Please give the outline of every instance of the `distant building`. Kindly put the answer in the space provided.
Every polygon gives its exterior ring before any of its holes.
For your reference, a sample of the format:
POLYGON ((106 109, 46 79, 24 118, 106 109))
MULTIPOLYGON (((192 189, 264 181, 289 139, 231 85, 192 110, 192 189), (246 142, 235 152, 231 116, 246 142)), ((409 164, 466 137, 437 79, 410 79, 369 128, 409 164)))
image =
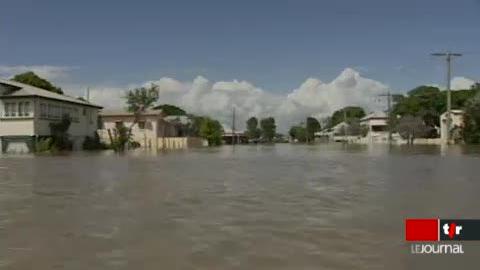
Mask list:
POLYGON ((345 131, 351 126, 347 123, 342 121, 334 126, 333 127, 324 129, 318 132, 315 132, 315 137, 321 139, 319 140, 336 141, 344 141, 348 139, 345 136, 345 131))
POLYGON ((50 123, 57 122, 61 120, 63 116, 68 116, 71 120, 71 124, 68 132, 73 143, 74 149, 80 149, 83 142, 86 136, 93 136, 97 128, 97 118, 98 110, 103 107, 70 96, 59 94, 25 84, 8 80, 0 79, 0 136, 1 152, 31 152, 39 138, 51 136, 50 123))
MULTIPOLYGON (((464 127, 464 111, 462 110, 451 110, 451 120, 452 118, 451 126, 451 130, 453 131, 457 129, 460 129, 464 127)), ((442 143, 447 143, 448 137, 447 121, 447 117, 448 113, 446 112, 440 115, 440 136, 442 143)))
POLYGON ((161 149, 169 149, 186 148, 190 146, 202 145, 202 139, 188 137, 179 127, 179 123, 173 117, 165 116, 161 110, 150 110, 145 112, 140 115, 137 123, 133 125, 135 118, 133 113, 124 111, 107 111, 100 112, 101 127, 98 131, 101 140, 106 143, 110 143, 110 136, 114 136, 114 133, 118 127, 123 125, 127 128, 132 127, 132 139, 140 144, 142 148, 161 149))
POLYGON ((187 137, 193 135, 189 133, 191 133, 191 129, 190 128, 193 123, 192 119, 189 117, 185 115, 169 115, 162 118, 166 121, 173 125, 175 128, 179 137, 187 137))
POLYGON ((223 140, 225 144, 237 144, 248 143, 248 138, 245 133, 244 131, 236 131, 234 132, 230 129, 224 129, 224 132, 222 136, 222 140, 223 140))
POLYGON ((388 142, 388 137, 389 133, 388 128, 388 122, 389 116, 384 112, 373 112, 360 119, 360 125, 368 128, 367 139, 370 142, 377 143, 384 142, 388 142))

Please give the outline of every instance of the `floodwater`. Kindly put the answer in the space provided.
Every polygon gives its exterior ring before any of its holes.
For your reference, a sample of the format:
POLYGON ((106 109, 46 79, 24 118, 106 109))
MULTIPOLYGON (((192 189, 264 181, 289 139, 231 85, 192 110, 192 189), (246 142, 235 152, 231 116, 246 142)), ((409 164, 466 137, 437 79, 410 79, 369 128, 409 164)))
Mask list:
POLYGON ((404 241, 404 221, 405 217, 480 218, 480 149, 472 147, 406 147, 322 145, 313 146, 281 144, 274 146, 266 145, 207 148, 157 154, 138 152, 120 156, 112 153, 77 153, 61 156, 0 156, 0 269, 277 269, 440 269, 477 269, 480 243, 464 245, 464 255, 411 255, 409 244, 404 241))

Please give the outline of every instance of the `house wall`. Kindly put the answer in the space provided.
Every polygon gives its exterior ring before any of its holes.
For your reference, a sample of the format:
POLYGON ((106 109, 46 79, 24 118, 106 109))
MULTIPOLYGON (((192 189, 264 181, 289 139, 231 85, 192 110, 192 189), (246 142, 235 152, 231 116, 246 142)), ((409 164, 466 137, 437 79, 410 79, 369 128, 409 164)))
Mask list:
POLYGON ((67 102, 46 99, 39 97, 28 97, 24 98, 10 98, 0 100, 0 137, 11 136, 21 136, 25 137, 42 136, 51 136, 50 124, 61 120, 63 114, 68 113, 72 120, 68 132, 73 143, 74 149, 81 149, 85 136, 93 136, 97 129, 97 125, 98 109, 94 107, 80 105, 67 102), (19 115, 19 111, 18 106, 19 102, 29 102, 29 111, 28 115, 19 115), (5 103, 14 103, 16 107, 16 111, 15 116, 6 116, 5 103), (51 111, 48 110, 50 105, 51 111))
MULTIPOLYGON (((140 122, 144 122, 144 129, 138 124, 133 125, 132 130, 132 136, 133 140, 139 143, 143 147, 156 147, 157 138, 158 120, 157 116, 140 116, 140 122)), ((102 124, 102 128, 98 132, 99 136, 102 141, 106 143, 110 143, 110 139, 108 134, 108 130, 110 130, 113 137, 113 133, 116 127, 116 122, 122 122, 125 127, 129 128, 132 126, 134 119, 132 116, 102 116, 101 119, 102 124)))
POLYGON ((206 141, 201 138, 189 137, 161 137, 157 138, 158 141, 158 145, 157 149, 171 150, 176 149, 185 149, 193 147, 197 147, 206 146, 209 144, 206 141))
POLYGON ((362 125, 373 126, 386 126, 387 124, 387 120, 383 119, 368 119, 370 120, 360 122, 362 125))
POLYGON ((12 99, 0 100, 0 136, 35 136, 34 127, 34 121, 33 98, 18 98, 12 99), (17 111, 15 116, 6 116, 5 107, 5 102, 18 104, 20 102, 29 102, 30 106, 30 110, 28 116, 19 116, 17 111))
MULTIPOLYGON (((143 130, 138 123, 132 126, 132 136, 134 141, 140 143, 141 147, 153 149, 184 149, 190 147, 199 146, 203 146, 203 140, 199 138, 178 137, 178 132, 176 127, 172 124, 163 120, 160 116, 154 115, 149 116, 140 116, 139 122, 145 122, 143 130)), ((113 137, 117 122, 122 122, 128 129, 132 124, 134 120, 132 116, 101 116, 102 128, 97 131, 101 140, 109 145, 110 141, 108 131, 109 129, 113 137)))
POLYGON ((92 136, 97 129, 97 124, 98 110, 97 108, 58 101, 56 101, 40 98, 35 99, 35 134, 39 136, 46 136, 51 135, 50 128, 50 123, 61 121, 61 114, 52 117, 47 111, 47 115, 41 112, 43 105, 50 106, 54 106, 66 108, 68 109, 72 120, 68 133, 73 137, 77 137, 92 136))
POLYGON ((78 111, 78 115, 71 114, 72 119, 73 118, 68 132, 72 136, 91 136, 97 130, 97 123, 98 109, 91 107, 64 102, 51 100, 35 97, 26 98, 6 99, 0 100, 0 110, 1 114, 0 121, 0 136, 9 136, 13 135, 18 136, 50 136, 50 123, 61 121, 61 113, 54 117, 42 115, 41 110, 41 104, 49 105, 64 108, 68 108, 71 112, 78 111), (18 104, 20 102, 30 102, 30 111, 28 116, 20 116, 17 109, 16 116, 5 116, 5 102, 18 104))
MULTIPOLYGON (((445 113, 441 115, 440 120, 440 136, 442 140, 442 142, 446 143, 447 141, 448 136, 447 125, 447 113, 445 113)), ((463 113, 453 113, 452 111, 451 117, 452 121, 451 126, 451 128, 454 128, 455 126, 459 127, 463 127, 464 125, 464 117, 463 113)))

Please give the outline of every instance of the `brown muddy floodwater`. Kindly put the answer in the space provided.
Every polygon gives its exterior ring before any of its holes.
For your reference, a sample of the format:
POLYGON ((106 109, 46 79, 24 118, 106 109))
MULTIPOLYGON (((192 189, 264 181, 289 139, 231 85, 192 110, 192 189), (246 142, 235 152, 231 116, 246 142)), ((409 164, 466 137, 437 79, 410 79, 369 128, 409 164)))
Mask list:
POLYGON ((76 153, 64 156, 0 156, 0 269, 66 269, 83 270, 108 269, 396 269, 479 269, 480 243, 472 243, 464 247, 464 255, 410 255, 410 245, 404 241, 404 221, 405 217, 480 218, 480 149, 472 147, 388 147, 325 145, 308 146, 283 144, 274 146, 224 146, 219 148, 152 154, 137 152, 121 156, 110 153, 76 153))

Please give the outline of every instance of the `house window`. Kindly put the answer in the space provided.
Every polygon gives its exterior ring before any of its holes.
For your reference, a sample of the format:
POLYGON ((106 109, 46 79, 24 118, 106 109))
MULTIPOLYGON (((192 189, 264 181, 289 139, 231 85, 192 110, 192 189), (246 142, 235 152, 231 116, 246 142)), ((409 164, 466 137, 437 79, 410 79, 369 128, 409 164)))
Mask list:
POLYGON ((141 130, 145 129, 145 121, 139 121, 138 124, 139 129, 143 129, 141 130))
POLYGON ((23 102, 19 102, 18 105, 18 116, 24 116, 24 104, 23 102))
POLYGON ((53 106, 51 104, 47 104, 47 113, 48 111, 47 116, 49 118, 53 118, 54 114, 53 116, 54 113, 53 112, 53 106))
POLYGON ((55 118, 60 119, 62 118, 61 109, 61 107, 59 106, 55 106, 55 118))
POLYGON ((17 104, 12 102, 8 102, 3 106, 5 106, 4 111, 5 109, 5 114, 3 114, 7 117, 15 117, 16 115, 17 108, 17 104))
POLYGON ((55 104, 54 109, 55 107, 54 113, 54 117, 57 119, 61 119, 62 115, 61 114, 61 110, 60 106, 56 106, 55 104))
POLYGON ((45 103, 41 103, 40 106, 40 117, 43 118, 47 118, 48 116, 48 109, 46 104, 45 103))
POLYGON ((11 106, 10 104, 12 103, 5 102, 4 105, 4 116, 7 117, 11 116, 11 106))
POLYGON ((30 102, 26 101, 28 102, 24 102, 24 116, 30 116, 30 102))
POLYGON ((93 124, 93 116, 94 114, 92 110, 89 110, 89 114, 88 112, 89 116, 89 120, 90 124, 93 124))
POLYGON ((72 119, 71 108, 69 107, 62 107, 62 117, 67 117, 68 119, 72 119))

